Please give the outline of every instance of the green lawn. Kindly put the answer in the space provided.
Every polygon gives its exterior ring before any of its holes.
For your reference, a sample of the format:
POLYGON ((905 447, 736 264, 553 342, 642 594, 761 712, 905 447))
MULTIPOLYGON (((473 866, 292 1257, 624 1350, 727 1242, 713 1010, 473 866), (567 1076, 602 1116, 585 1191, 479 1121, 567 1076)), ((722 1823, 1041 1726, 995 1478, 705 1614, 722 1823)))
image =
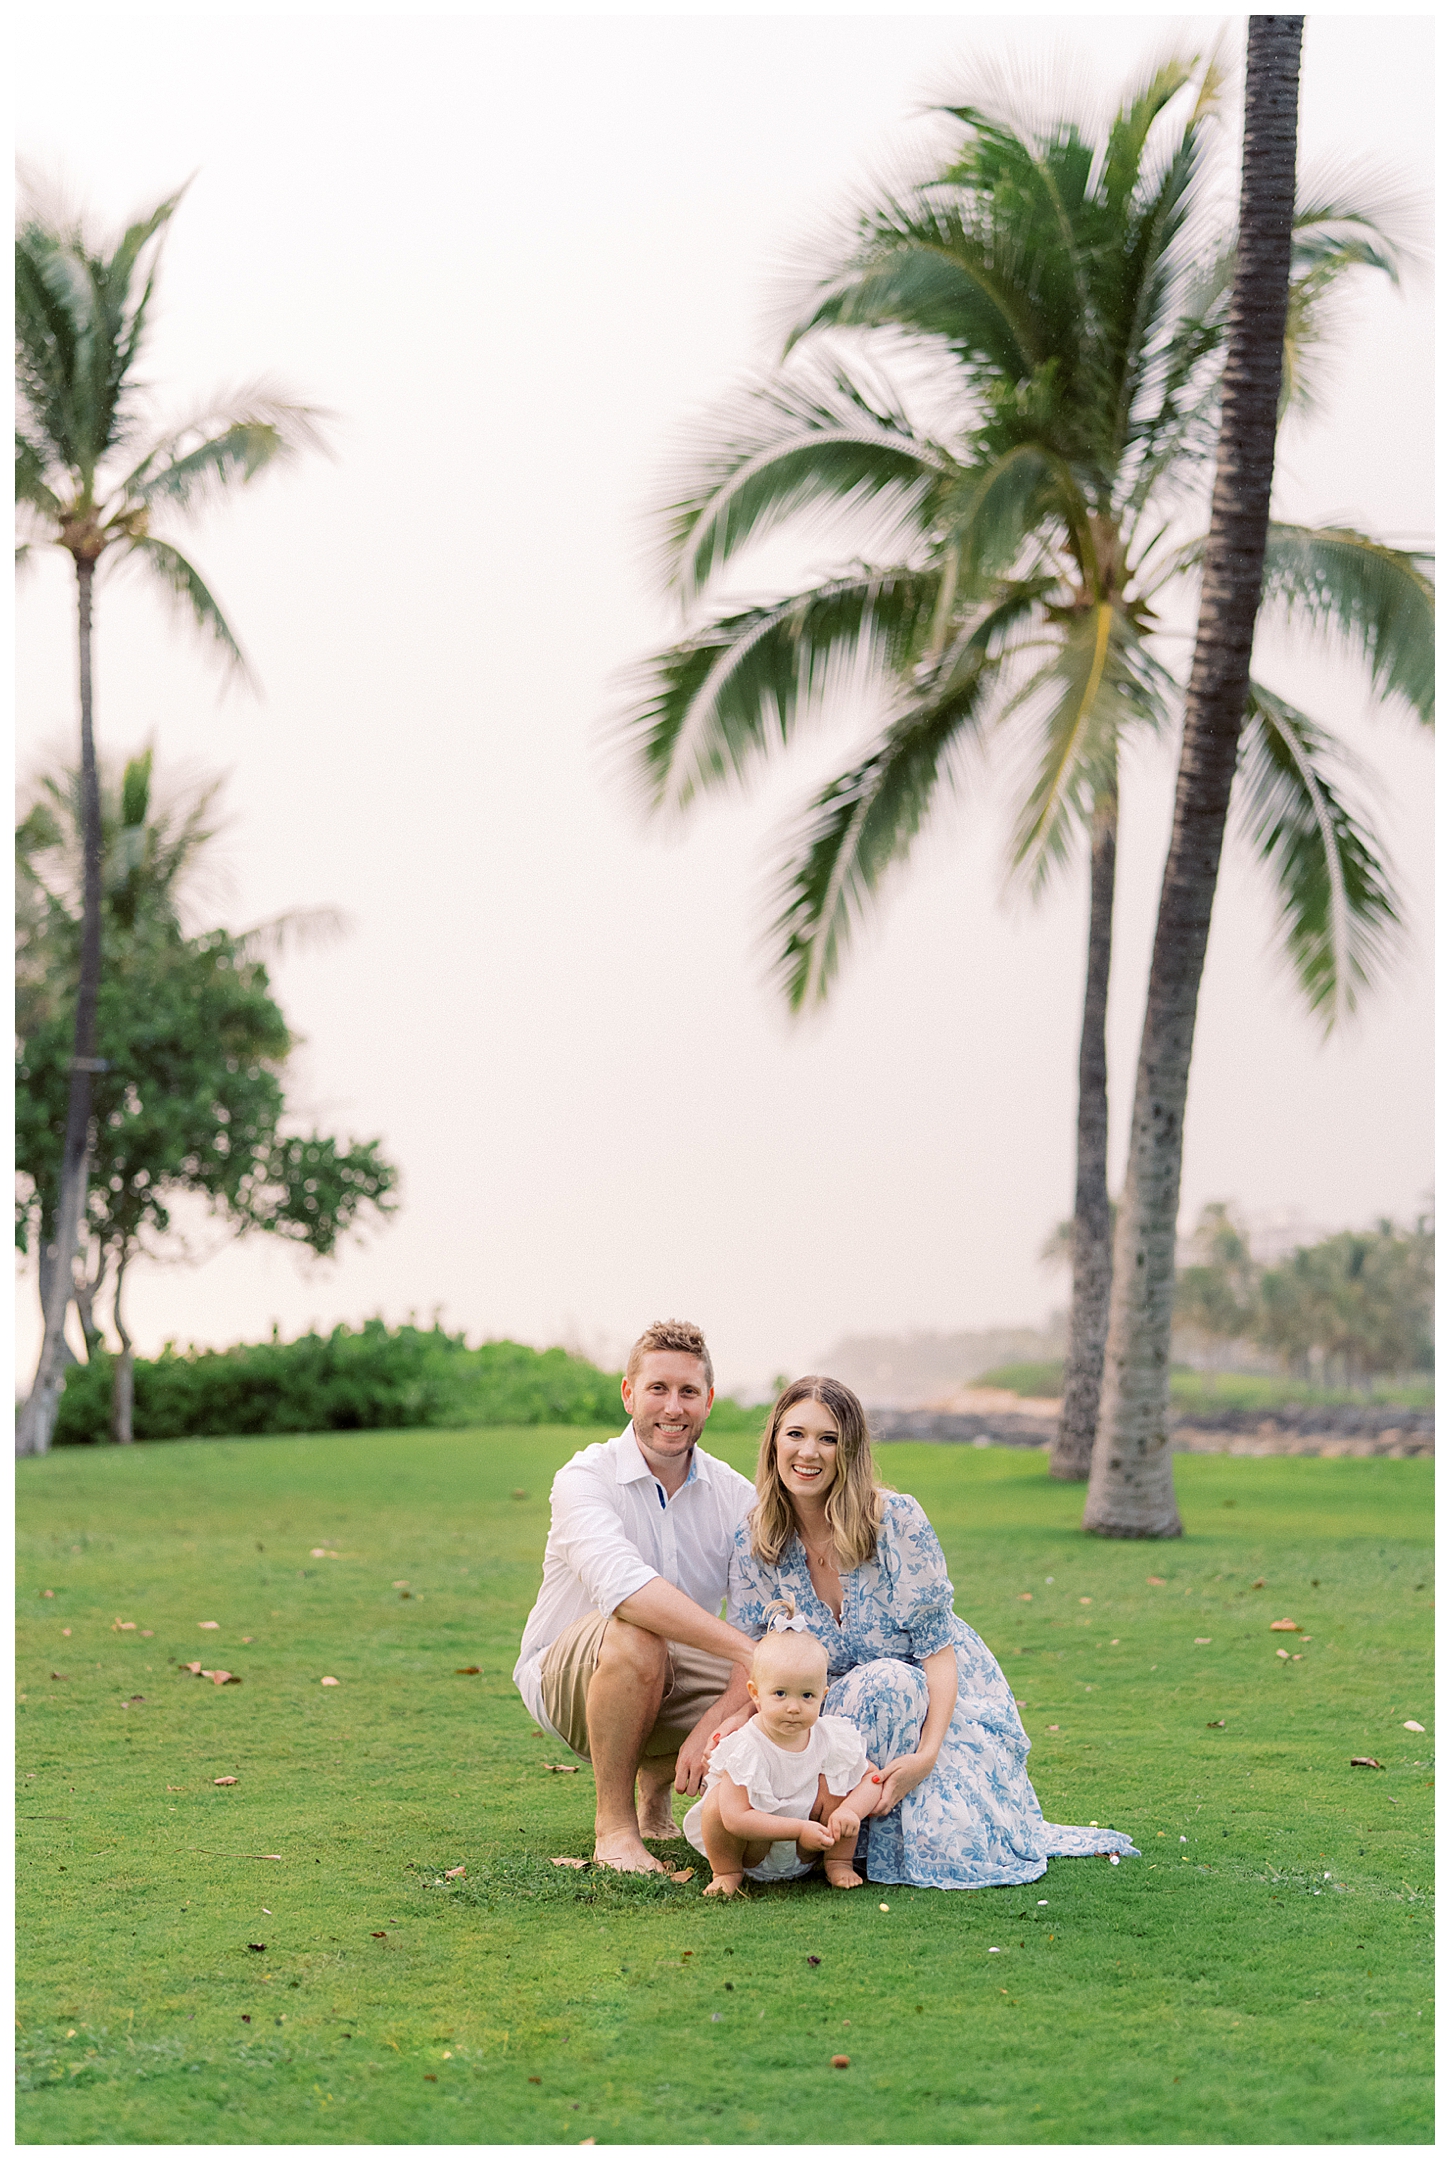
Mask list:
MULTIPOLYGON (((881 1449, 882 1475, 919 1496, 943 1535, 961 1611, 1004 1658, 1034 1741, 1032 1772, 1048 1818, 1130 1830, 1141 1861, 1055 1861, 1032 1889, 969 1893, 786 1886, 725 1909, 684 1887, 551 1868, 550 1856, 589 1851, 590 1774, 558 1775, 508 1682, 518 1633, 538 1579, 551 1471, 588 1434, 536 1430, 333 1436, 65 1451, 19 1466, 19 2121, 25 2143, 150 2142, 1422 2142, 1431 2139, 1430 1857, 1432 1732, 1429 1650, 1431 1466, 1423 1461, 1181 1457, 1176 1468, 1188 1536, 1174 1545, 1100 1544, 1076 1533, 1082 1493, 1050 1483, 1041 1453, 904 1445, 881 1449), (177 1668, 192 1659, 243 1676, 220 1687, 177 1668), (1308 1640, 1268 1630, 1288 1614, 1308 1640)), ((743 1436, 718 1443, 744 1467, 752 1450, 743 1436)))

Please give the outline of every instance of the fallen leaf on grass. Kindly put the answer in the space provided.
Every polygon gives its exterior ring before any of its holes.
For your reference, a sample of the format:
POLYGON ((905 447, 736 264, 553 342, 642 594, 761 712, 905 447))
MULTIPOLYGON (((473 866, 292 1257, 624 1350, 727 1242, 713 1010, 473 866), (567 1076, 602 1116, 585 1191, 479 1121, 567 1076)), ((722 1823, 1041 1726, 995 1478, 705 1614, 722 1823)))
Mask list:
POLYGON ((134 1631, 138 1623, 123 1621, 117 1617, 112 1624, 112 1631, 134 1631))
POLYGON ((482 1668, 477 1665, 472 1665, 461 1668, 454 1669, 458 1675, 479 1675, 482 1668))
POLYGON ((831 2066, 836 2069, 844 2069, 850 2067, 850 2058, 845 2055, 836 2055, 831 2058, 831 2066))
POLYGON ((1090 1605, 1093 1601, 1090 1596, 1080 1596, 1079 1601, 1080 1605, 1090 1605))
POLYGON ((69 1676, 53 1670, 50 1676, 53 1681, 62 1681, 67 1680, 69 1676))
POLYGON ((1277 1631, 1300 1632, 1299 1624, 1286 1617, 1270 1623, 1270 1631, 1277 1631))
POLYGON ((541 2084, 541 2077, 530 2075, 526 2082, 537 2085, 541 2084))
POLYGON ((203 1669, 199 1675, 208 1679, 218 1686, 229 1684, 243 1684, 241 1676, 232 1673, 224 1669, 203 1669))
POLYGON ((1281 1647, 1276 1650, 1276 1657, 1282 1660, 1288 1660, 1291 1654, 1281 1647))
POLYGON ((1209 1729, 1226 1727, 1226 1720, 1222 1719, 1207 1721, 1209 1729))
POLYGON ((247 1945, 249 1950, 256 1953, 265 1953, 267 1946, 263 1943, 256 1943, 254 1942, 247 1945))
POLYGON ((1251 1587, 1255 1590, 1266 1588, 1266 1583, 1265 1579, 1260 1578, 1253 1583, 1251 1587))
POLYGON ((386 1938, 386 1930, 372 1931, 372 1938, 381 1940, 386 1938))
POLYGON ((466 1864, 461 1864, 453 1868, 444 1870, 444 1880, 456 1879, 466 1875, 466 1864))
POLYGON ((1195 1638, 1195 1646, 1209 1646, 1211 1642, 1211 1638, 1195 1638))
POLYGON ((527 1500, 529 1496, 528 1492, 523 1489, 516 1488, 511 1491, 510 1497, 515 1500, 527 1500))
POLYGON ((214 1779, 214 1785, 219 1786, 232 1786, 238 1783, 238 1778, 233 1775, 226 1775, 214 1779))
POLYGON ((1147 1579, 1148 1584, 1152 1586, 1166 1586, 1166 1579, 1155 1575, 1149 1575, 1147 1579))
POLYGON ((821 1962, 820 1956, 808 1954, 806 1960, 807 1964, 813 1967, 818 1967, 821 1962))
POLYGON ((178 1669, 187 1671, 195 1676, 199 1676, 203 1670, 199 1661, 178 1662, 178 1669))
POLYGON ((1383 1769, 1384 1765, 1374 1758, 1366 1757, 1350 1758, 1350 1767, 1368 1767, 1376 1769, 1383 1769))
POLYGON ((1033 1598, 1033 1593, 1027 1592, 1018 1594, 1019 1601, 1031 1602, 1033 1598))
POLYGON ((340 1555, 334 1550, 319 1547, 311 1549, 309 1557, 327 1557, 336 1558, 340 1555))
POLYGON ((1413 1719, 1408 1719, 1402 1722, 1404 1729, 1419 1733, 1423 1733, 1426 1729, 1421 1723, 1413 1719))
POLYGON ((319 1684, 325 1687, 335 1687, 341 1684, 339 1680, 333 1676, 323 1676, 319 1684))
POLYGON ((428 2073, 424 2073, 424 2081, 431 2082, 438 2082, 436 2074, 428 2073))
POLYGON ((580 1765, 546 1762, 541 1766, 552 1772, 567 1774, 577 1774, 580 1765))
MULTIPOLYGON (((210 1620, 199 1623, 200 1628, 204 1630, 218 1630, 221 1624, 210 1620)), ((126 1625, 132 1625, 130 1622, 126 1625)))
POLYGON ((72 1629, 69 1626, 61 1630, 63 1637, 70 1637, 72 1633, 72 1629))
POLYGON ((669 1879, 677 1883, 684 1883, 692 1880, 695 1874, 693 1867, 687 1867, 677 1871, 670 1871, 669 1879))
POLYGON ((1048 1732, 1056 1733, 1060 1731, 1060 1726, 1056 1724, 1049 1724, 1047 1728, 1048 1732))
POLYGON ((558 1856, 551 1860, 551 1865, 576 1869, 586 1868, 590 1864, 587 1858, 564 1856, 558 1856))

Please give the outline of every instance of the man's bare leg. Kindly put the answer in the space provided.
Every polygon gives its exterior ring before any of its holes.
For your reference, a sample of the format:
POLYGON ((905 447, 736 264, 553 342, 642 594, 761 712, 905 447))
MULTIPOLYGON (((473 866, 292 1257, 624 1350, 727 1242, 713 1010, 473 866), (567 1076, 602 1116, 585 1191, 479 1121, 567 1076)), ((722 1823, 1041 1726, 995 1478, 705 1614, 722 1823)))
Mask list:
POLYGON ((591 1761, 596 1782, 596 1822, 595 1859, 626 1872, 661 1872, 661 1864, 642 1844, 635 1802, 635 1782, 644 1743, 656 1722, 668 1671, 668 1651, 661 1637, 613 1618, 606 1626, 586 1702, 591 1761))
POLYGON ((674 1839, 679 1833, 673 1814, 670 1797, 675 1777, 676 1757, 671 1756, 646 1757, 638 1766, 638 1826, 641 1839, 674 1839))

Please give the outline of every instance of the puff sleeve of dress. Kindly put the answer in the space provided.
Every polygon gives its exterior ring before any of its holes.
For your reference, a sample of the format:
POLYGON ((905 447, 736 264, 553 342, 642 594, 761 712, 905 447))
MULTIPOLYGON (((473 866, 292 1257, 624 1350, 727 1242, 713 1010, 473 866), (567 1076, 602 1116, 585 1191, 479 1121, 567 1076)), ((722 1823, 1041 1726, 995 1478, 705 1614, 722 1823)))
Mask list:
POLYGON ((766 1631, 768 1606, 780 1596, 776 1571, 768 1570, 751 1550, 749 1517, 737 1527, 729 1564, 727 1607, 727 1623, 757 1641, 766 1631))
POLYGON ((764 1812, 770 1812, 769 1801, 774 1799, 774 1793, 767 1793, 769 1779, 752 1721, 716 1744, 710 1758, 709 1783, 715 1782, 719 1773, 727 1775, 751 1796, 752 1805, 758 1805, 755 1794, 768 1794, 764 1812))
POLYGON ((826 1736, 820 1766, 830 1793, 843 1798, 858 1786, 871 1768, 865 1745, 858 1728, 847 1719, 824 1713, 817 1723, 826 1736))
POLYGON ((907 1494, 893 1494, 887 1502, 878 1551, 888 1580, 890 1604, 897 1626, 909 1637, 909 1655, 917 1664, 941 1650, 955 1645, 957 1632, 953 1625, 954 1590, 939 1540, 919 1502, 907 1494))

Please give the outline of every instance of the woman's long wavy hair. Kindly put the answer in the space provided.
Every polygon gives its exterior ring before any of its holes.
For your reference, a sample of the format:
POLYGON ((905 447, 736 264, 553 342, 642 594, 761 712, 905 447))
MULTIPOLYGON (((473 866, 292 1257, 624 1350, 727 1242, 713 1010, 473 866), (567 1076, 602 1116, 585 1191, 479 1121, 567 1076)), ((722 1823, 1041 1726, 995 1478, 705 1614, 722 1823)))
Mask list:
POLYGON ((830 1413, 837 1427, 837 1474, 824 1506, 842 1569, 854 1569, 875 1557, 882 1496, 887 1489, 875 1479, 866 1414, 857 1396, 840 1382, 821 1376, 806 1376, 790 1384, 777 1399, 763 1435, 756 1473, 757 1501, 750 1516, 752 1551, 766 1565, 777 1566, 797 1528, 794 1510, 777 1471, 777 1437, 791 1409, 804 1400, 814 1400, 830 1413))

